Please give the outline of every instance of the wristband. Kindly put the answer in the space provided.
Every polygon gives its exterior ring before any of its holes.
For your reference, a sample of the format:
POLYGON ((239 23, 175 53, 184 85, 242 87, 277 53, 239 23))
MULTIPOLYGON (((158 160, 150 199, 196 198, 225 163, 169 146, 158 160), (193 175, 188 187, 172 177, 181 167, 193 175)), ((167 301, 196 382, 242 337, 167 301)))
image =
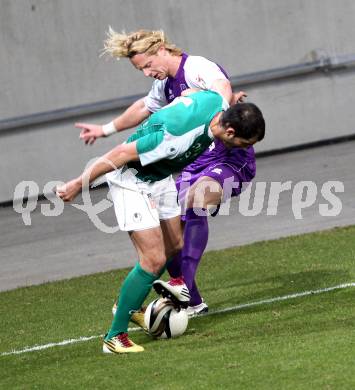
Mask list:
POLYGON ((102 126, 102 129, 105 136, 109 136, 117 132, 117 129, 115 128, 114 121, 109 122, 109 123, 102 126))

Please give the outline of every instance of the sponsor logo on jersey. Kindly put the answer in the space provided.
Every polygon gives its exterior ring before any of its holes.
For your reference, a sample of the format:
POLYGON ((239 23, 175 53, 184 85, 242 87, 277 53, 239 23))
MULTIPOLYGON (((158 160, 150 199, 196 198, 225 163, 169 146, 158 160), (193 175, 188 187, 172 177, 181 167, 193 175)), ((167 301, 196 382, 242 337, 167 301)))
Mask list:
POLYGON ((211 152, 215 147, 215 143, 213 141, 212 143, 209 147, 209 151, 211 152))
POLYGON ((212 172, 216 173, 220 175, 222 173, 222 169, 220 168, 216 168, 211 171, 212 172))
POLYGON ((169 96, 169 100, 174 100, 175 96, 172 90, 172 89, 169 88, 168 91, 169 96))
POLYGON ((197 142, 195 143, 194 143, 190 149, 185 152, 182 156, 178 158, 178 161, 182 161, 189 158, 197 156, 201 153, 202 145, 201 143, 197 142))
POLYGON ((198 76, 196 79, 197 83, 204 89, 207 89, 205 80, 199 75, 198 76))

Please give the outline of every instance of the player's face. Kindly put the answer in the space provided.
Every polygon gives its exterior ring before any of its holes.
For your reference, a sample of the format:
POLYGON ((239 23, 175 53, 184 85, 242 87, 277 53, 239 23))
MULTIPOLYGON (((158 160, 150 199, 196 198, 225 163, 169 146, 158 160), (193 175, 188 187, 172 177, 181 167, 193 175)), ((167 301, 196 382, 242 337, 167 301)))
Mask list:
POLYGON ((154 55, 148 55, 144 53, 141 54, 137 54, 130 59, 131 62, 135 68, 142 71, 145 76, 154 78, 155 79, 162 80, 169 76, 169 71, 167 61, 167 57, 165 54, 165 50, 160 50, 154 55))
POLYGON ((222 138, 222 140, 224 144, 227 148, 236 148, 234 147, 241 148, 246 148, 253 145, 258 141, 257 137, 256 137, 249 139, 245 139, 241 137, 234 137, 234 130, 233 130, 229 132, 228 129, 227 129, 222 138))
POLYGON ((232 142, 232 146, 230 147, 246 148, 253 145, 258 141, 256 137, 248 140, 240 137, 234 137, 234 139, 232 142))

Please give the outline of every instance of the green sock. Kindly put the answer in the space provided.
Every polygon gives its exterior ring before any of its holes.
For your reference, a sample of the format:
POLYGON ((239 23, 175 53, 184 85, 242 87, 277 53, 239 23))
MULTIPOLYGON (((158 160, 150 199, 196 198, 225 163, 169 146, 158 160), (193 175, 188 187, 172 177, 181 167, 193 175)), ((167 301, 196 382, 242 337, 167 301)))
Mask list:
POLYGON ((142 269, 138 262, 136 265, 127 276, 122 285, 119 297, 117 310, 110 329, 106 337, 107 340, 123 332, 127 332, 128 328, 128 324, 133 311, 140 309, 145 299, 149 293, 152 287, 152 283, 158 278, 158 276, 142 269))

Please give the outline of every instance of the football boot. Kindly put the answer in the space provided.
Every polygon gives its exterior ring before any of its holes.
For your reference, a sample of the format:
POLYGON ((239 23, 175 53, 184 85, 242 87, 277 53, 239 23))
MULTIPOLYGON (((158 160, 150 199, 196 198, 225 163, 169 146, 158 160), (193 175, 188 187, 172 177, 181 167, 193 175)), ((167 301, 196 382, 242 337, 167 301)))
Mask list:
POLYGON ((122 333, 109 339, 108 340, 104 339, 103 346, 103 352, 106 353, 114 353, 118 354, 123 353, 135 353, 144 351, 143 347, 136 344, 131 340, 129 338, 127 333, 122 333))
POLYGON ((161 280, 157 280, 153 282, 153 287, 158 295, 162 295, 165 298, 169 298, 177 307, 187 308, 190 300, 190 296, 189 291, 182 277, 177 278, 172 278, 167 282, 161 280))
POLYGON ((193 317, 200 315, 202 315, 208 312, 208 306, 203 300, 202 303, 194 306, 188 306, 186 310, 188 317, 192 318, 193 317))

